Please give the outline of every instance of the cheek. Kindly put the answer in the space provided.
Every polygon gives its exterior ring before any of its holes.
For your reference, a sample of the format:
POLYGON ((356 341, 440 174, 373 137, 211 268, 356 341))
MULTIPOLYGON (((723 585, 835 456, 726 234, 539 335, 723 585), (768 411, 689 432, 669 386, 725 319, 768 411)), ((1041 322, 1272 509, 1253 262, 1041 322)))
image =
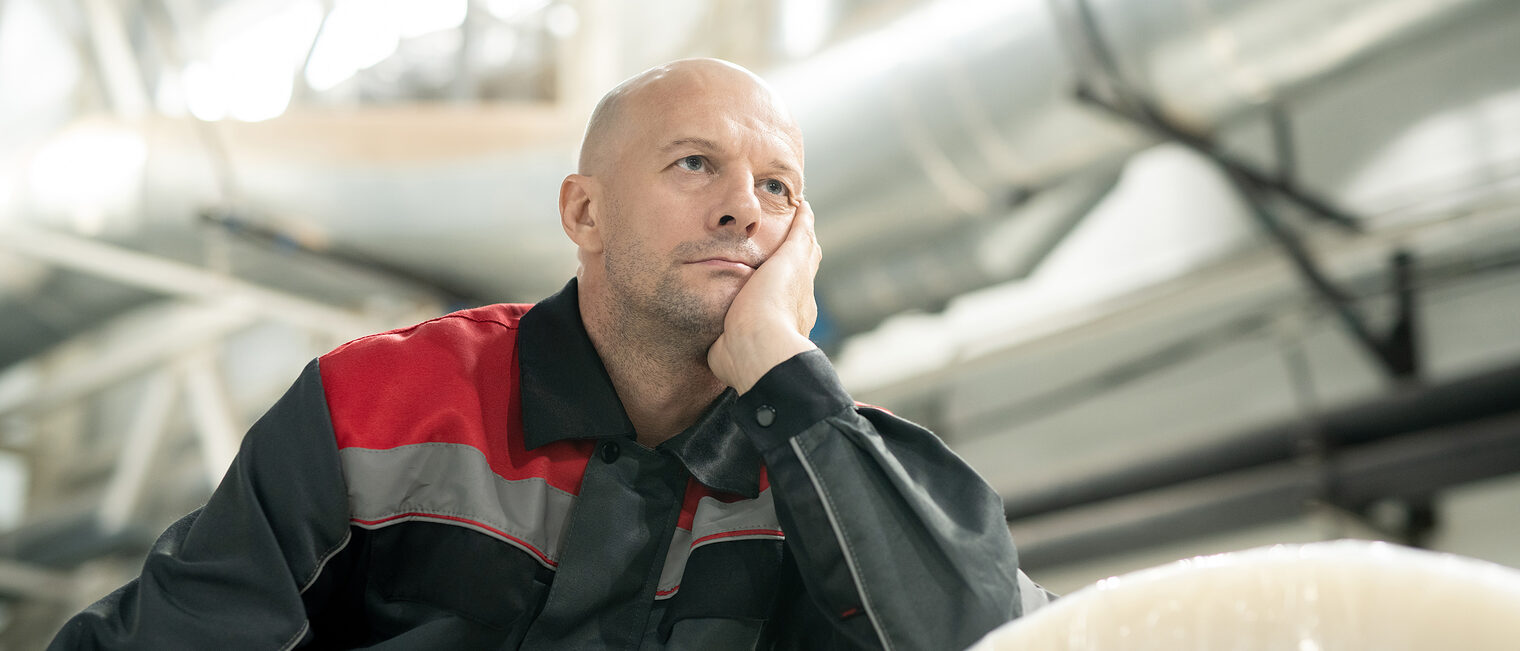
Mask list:
POLYGON ((768 255, 774 253, 784 242, 795 218, 795 213, 789 212, 783 215, 772 216, 772 226, 763 233, 758 243, 768 255))
POLYGON ((683 243, 704 239, 705 216, 713 204, 702 187, 684 187, 675 179, 663 179, 644 188, 621 193, 620 201, 616 203, 615 215, 608 225, 609 246, 614 242, 626 250, 638 250, 641 254, 662 260, 670 258, 683 243))
POLYGON ((670 244, 666 242, 659 224, 653 221, 650 215, 622 213, 616 227, 608 231, 606 238, 606 256, 609 262, 609 268, 627 276, 643 276, 653 273, 670 257, 670 244))

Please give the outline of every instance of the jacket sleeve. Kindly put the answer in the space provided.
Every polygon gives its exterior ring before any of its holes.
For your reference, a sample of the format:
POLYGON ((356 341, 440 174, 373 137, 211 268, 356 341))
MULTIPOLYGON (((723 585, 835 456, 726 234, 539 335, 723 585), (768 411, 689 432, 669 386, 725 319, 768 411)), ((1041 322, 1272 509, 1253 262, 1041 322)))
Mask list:
POLYGON ((1022 576, 998 495, 968 466, 929 431, 879 409, 858 407, 844 390, 827 358, 818 350, 794 356, 771 370, 734 404, 735 419, 763 456, 789 551, 817 613, 859 647, 894 649, 963 649, 994 628, 1045 602, 1048 594, 1022 576))
POLYGON ((308 637, 308 602, 319 608, 319 593, 332 587, 331 577, 316 581, 327 561, 348 543, 347 500, 317 363, 312 361, 292 387, 249 431, 233 464, 206 504, 169 527, 149 552, 140 576, 68 620, 48 649, 182 649, 215 648, 221 651, 291 649, 308 637))

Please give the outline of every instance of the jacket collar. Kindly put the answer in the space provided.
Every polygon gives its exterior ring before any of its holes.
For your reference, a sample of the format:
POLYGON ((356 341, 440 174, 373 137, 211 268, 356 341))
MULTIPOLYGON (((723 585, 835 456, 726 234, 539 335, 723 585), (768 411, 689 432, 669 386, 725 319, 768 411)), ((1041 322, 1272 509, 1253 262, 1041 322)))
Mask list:
MULTIPOLYGON (((530 450, 560 440, 630 438, 636 434, 601 360, 587 334, 579 310, 577 280, 572 278, 561 291, 533 306, 519 321, 517 350, 525 446, 530 450)), ((709 406, 692 426, 659 446, 679 458, 698 481, 712 488, 752 498, 757 497, 761 457, 730 416, 736 394, 728 388, 709 406)))

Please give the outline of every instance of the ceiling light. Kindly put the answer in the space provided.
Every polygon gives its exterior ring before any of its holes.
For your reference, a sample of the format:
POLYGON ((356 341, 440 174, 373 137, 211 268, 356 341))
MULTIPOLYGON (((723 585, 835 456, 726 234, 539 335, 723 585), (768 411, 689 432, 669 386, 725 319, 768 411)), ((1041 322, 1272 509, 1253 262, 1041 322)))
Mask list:
POLYGON ((28 185, 32 207, 40 212, 58 214, 70 219, 75 230, 87 234, 97 234, 103 227, 107 217, 132 210, 140 191, 143 169, 147 155, 147 147, 141 133, 109 123, 86 122, 69 127, 39 149, 30 162, 28 185))
MULTIPOLYGON (((234 33, 216 48, 209 61, 191 63, 183 72, 184 103, 193 116, 203 120, 215 120, 230 117, 245 121, 260 121, 275 117, 285 112, 291 98, 293 77, 314 37, 322 18, 320 7, 313 0, 291 3, 286 8, 234 33)), ((172 110, 172 93, 160 92, 159 98, 172 110)))
POLYGON ((393 0, 400 38, 412 38, 439 31, 457 28, 463 24, 468 10, 468 0, 393 0))
POLYGON ((359 0, 349 0, 337 4, 323 25, 305 72, 307 82, 314 89, 320 91, 331 89, 360 71, 381 62, 395 52, 399 44, 400 32, 397 13, 393 4, 388 2, 366 2, 359 0))
POLYGON ((547 9, 544 18, 544 24, 549 33, 558 38, 567 38, 573 35, 579 28, 580 20, 578 12, 568 4, 558 2, 547 9))

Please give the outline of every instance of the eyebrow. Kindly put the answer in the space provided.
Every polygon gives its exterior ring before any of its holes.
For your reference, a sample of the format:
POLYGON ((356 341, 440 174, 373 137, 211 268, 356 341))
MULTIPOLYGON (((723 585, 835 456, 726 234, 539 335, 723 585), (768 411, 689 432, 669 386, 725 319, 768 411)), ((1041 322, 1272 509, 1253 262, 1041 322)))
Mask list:
POLYGON ((769 163, 772 167, 784 173, 788 173, 796 176, 800 179, 802 175, 795 169, 779 159, 775 159, 769 163))
POLYGON ((720 151, 721 149, 717 144, 710 140, 698 137, 686 137, 674 140, 667 143, 660 148, 661 151, 667 151, 672 150, 689 145, 694 145, 700 148, 712 151, 720 151))

